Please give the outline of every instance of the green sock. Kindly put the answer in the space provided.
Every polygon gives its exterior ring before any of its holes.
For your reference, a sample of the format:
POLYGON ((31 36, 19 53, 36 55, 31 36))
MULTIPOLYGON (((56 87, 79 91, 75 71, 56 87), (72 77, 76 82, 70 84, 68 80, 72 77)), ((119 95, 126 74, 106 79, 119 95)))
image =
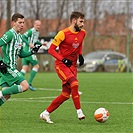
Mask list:
POLYGON ((0 100, 0 106, 6 102, 6 100, 3 96, 0 100))
POLYGON ((0 106, 4 103, 2 99, 0 99, 0 106))
POLYGON ((2 92, 3 96, 8 95, 16 94, 19 93, 23 92, 22 87, 23 86, 18 85, 14 85, 10 87, 5 89, 6 90, 2 90, 2 92))
POLYGON ((30 77, 28 83, 31 85, 34 78, 37 72, 33 70, 30 72, 30 77))

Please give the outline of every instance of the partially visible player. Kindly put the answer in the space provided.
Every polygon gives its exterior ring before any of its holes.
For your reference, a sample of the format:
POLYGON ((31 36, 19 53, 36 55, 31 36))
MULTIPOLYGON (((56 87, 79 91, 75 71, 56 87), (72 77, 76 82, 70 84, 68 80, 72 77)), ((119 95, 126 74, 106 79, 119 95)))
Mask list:
MULTIPOLYGON (((0 39, 0 47, 2 47, 2 53, 4 57, 0 57, 0 70, 1 74, 0 84, 2 88, 2 91, 0 91, 0 106, 6 102, 10 97, 10 95, 24 92, 24 91, 28 90, 29 86, 28 82, 27 82, 22 74, 16 69, 17 63, 17 58, 19 57, 23 58, 31 55, 37 53, 37 52, 40 47, 40 45, 37 45, 32 48, 31 51, 29 51, 25 52, 23 49, 23 42, 22 35, 19 33, 23 30, 24 24, 24 17, 22 14, 16 13, 12 16, 12 23, 13 27, 6 32, 0 39)), ((26 42, 24 43, 29 43, 27 42, 26 42)))
POLYGON ((59 77, 62 81, 62 93, 52 101, 52 103, 40 114, 40 118, 44 120, 48 123, 52 123, 54 122, 50 120, 50 113, 51 113, 55 110, 64 102, 70 98, 70 93, 72 96, 73 101, 76 111, 77 111, 77 115, 79 120, 85 119, 85 116, 82 111, 80 103, 80 96, 78 92, 78 87, 77 70, 76 65, 78 57, 79 57, 79 64, 80 66, 84 64, 84 60, 82 54, 82 45, 84 38, 86 34, 85 30, 82 29, 84 25, 84 14, 83 14, 79 12, 72 12, 70 19, 71 24, 70 27, 67 28, 58 32, 58 33, 55 37, 48 51, 52 56, 56 58, 55 64, 55 68, 57 73, 59 77), (56 52, 56 49, 59 45, 59 50, 60 51, 56 52))
MULTIPOLYGON (((36 89, 32 86, 32 82, 36 75, 38 71, 39 67, 37 56, 34 54, 30 56, 22 59, 22 67, 21 72, 24 76, 28 70, 30 64, 32 65, 32 69, 30 73, 30 76, 28 81, 30 90, 35 91, 36 89)), ((30 49, 34 47, 35 43, 41 44, 42 43, 38 40, 39 36, 39 31, 41 27, 41 22, 40 20, 36 20, 34 23, 34 27, 30 29, 26 32, 23 35, 23 36, 29 43, 29 45, 25 45, 24 47, 25 51, 30 51, 30 49)))

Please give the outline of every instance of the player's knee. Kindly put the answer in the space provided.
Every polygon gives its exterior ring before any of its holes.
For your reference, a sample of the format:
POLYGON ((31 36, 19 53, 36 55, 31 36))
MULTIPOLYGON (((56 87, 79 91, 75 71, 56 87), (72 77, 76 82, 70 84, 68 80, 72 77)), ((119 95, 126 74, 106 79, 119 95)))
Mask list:
POLYGON ((70 98, 70 94, 66 92, 63 92, 61 93, 64 98, 66 98, 66 100, 70 98))
POLYGON ((28 90, 29 88, 29 84, 27 83, 23 84, 25 85, 20 85, 22 86, 22 90, 23 92, 28 90))
POLYGON ((71 77, 68 81, 68 82, 70 85, 72 89, 74 86, 74 88, 78 88, 78 81, 75 77, 71 77))
POLYGON ((74 81, 70 84, 71 88, 78 88, 78 81, 74 81))

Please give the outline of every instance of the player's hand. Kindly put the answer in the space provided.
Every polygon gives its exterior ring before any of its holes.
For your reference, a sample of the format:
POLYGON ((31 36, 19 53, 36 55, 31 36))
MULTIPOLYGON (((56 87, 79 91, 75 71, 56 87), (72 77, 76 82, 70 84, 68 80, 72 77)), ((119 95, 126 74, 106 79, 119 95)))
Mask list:
POLYGON ((64 58, 63 57, 62 61, 67 67, 71 67, 72 63, 72 61, 68 59, 64 58))
POLYGON ((7 66, 1 59, 0 62, 0 71, 2 74, 6 74, 7 72, 7 66))
POLYGON ((31 52, 32 54, 36 54, 41 46, 43 45, 40 44, 34 44, 36 45, 32 48, 31 52))
POLYGON ((80 53, 79 56, 79 66, 82 66, 84 63, 84 59, 82 55, 80 53))
POLYGON ((34 44, 29 44, 30 48, 33 48, 34 46, 34 44))
POLYGON ((45 43, 43 43, 42 46, 47 46, 47 44, 45 43))

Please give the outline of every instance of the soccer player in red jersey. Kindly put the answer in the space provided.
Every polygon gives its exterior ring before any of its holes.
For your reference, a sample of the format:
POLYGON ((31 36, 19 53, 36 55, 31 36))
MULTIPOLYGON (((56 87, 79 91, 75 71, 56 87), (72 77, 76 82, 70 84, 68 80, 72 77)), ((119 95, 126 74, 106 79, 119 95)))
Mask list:
POLYGON ((80 120, 85 119, 85 115, 83 113, 81 109, 80 100, 80 96, 78 92, 78 88, 77 71, 76 64, 77 66, 77 59, 79 59, 79 64, 80 66, 84 64, 84 59, 82 55, 82 45, 84 38, 86 34, 85 30, 82 29, 84 25, 84 15, 83 13, 74 11, 71 15, 70 18, 71 25, 67 28, 58 32, 58 33, 55 37, 48 51, 52 56, 56 58, 55 64, 55 68, 57 73, 59 77, 62 81, 62 91, 60 95, 53 100, 51 104, 47 107, 45 111, 44 111, 40 114, 40 118, 44 120, 48 123, 53 123, 50 119, 50 113, 51 113, 59 107, 62 103, 70 98, 70 94, 72 95, 72 99, 75 107, 77 111, 78 119, 80 120), (56 48, 59 47, 59 49, 57 53, 56 48))

